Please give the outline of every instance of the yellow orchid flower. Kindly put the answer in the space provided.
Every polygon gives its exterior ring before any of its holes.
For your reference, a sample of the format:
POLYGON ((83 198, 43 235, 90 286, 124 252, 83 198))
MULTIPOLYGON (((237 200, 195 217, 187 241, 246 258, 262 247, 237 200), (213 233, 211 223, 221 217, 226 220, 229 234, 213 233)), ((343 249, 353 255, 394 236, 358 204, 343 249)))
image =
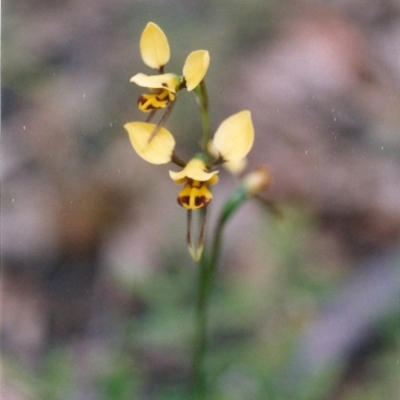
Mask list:
MULTIPOLYGON (((254 130, 251 118, 251 113, 245 110, 231 116, 222 122, 215 133, 213 141, 214 153, 218 155, 217 160, 221 160, 224 164, 228 164, 229 168, 236 169, 244 167, 241 163, 246 163, 246 156, 252 147, 254 140, 254 130)), ((184 187, 178 196, 178 203, 183 207, 187 209, 196 209, 206 206, 212 199, 212 193, 209 191, 208 186, 217 183, 218 179, 217 175, 218 171, 210 172, 205 163, 200 157, 194 157, 181 172, 169 172, 171 178, 178 184, 186 183, 184 187)))
POLYGON ((207 187, 218 182, 218 171, 208 172, 204 161, 200 157, 196 157, 190 160, 183 170, 179 172, 169 171, 169 174, 176 184, 180 184, 185 183, 184 187, 178 195, 178 203, 183 207, 189 210, 192 209, 196 209, 206 206, 212 199, 212 194, 207 187))
MULTIPOLYGON (((213 143, 215 153, 218 154, 217 162, 241 164, 253 145, 254 137, 254 129, 249 111, 241 111, 224 120, 218 128, 214 136, 213 143)), ((213 198, 208 186, 218 183, 218 171, 211 171, 201 156, 196 156, 187 163, 180 172, 169 171, 170 178, 177 184, 185 184, 178 196, 178 204, 187 209, 197 209, 206 206, 213 198)), ((153 139, 149 140, 157 126, 151 123, 141 122, 133 122, 123 125, 128 133, 132 146, 139 156, 148 162, 155 164, 164 164, 177 159, 174 153, 175 141, 173 136, 165 127, 159 127, 153 139)))
POLYGON ((169 104, 175 100, 176 92, 185 86, 189 92, 193 90, 203 79, 208 69, 210 60, 208 51, 204 50, 198 50, 190 53, 186 59, 183 69, 182 76, 171 73, 164 73, 164 66, 169 61, 170 55, 170 51, 168 41, 164 33, 160 27, 153 22, 149 22, 142 33, 140 41, 140 48, 142 59, 146 65, 159 71, 160 75, 150 76, 139 72, 129 80, 139 86, 149 88, 151 93, 144 94, 139 97, 138 106, 141 111, 148 112, 158 109, 165 108, 169 104))

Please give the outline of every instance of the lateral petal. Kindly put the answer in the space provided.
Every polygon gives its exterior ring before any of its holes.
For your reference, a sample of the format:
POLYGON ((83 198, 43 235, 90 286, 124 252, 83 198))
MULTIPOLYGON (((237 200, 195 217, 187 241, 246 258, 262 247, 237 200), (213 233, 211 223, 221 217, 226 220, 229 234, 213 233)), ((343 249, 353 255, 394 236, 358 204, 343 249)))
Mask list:
POLYGON ((222 122, 214 135, 213 144, 215 148, 225 161, 230 161, 239 160, 245 157, 252 148, 254 140, 254 129, 250 111, 244 110, 229 117, 222 122))
POLYGON ((161 127, 153 139, 149 142, 148 141, 156 126, 155 124, 140 122, 131 122, 124 125, 124 127, 128 133, 132 145, 137 154, 146 161, 153 164, 165 164, 170 161, 175 145, 175 139, 169 131, 163 127, 161 127))

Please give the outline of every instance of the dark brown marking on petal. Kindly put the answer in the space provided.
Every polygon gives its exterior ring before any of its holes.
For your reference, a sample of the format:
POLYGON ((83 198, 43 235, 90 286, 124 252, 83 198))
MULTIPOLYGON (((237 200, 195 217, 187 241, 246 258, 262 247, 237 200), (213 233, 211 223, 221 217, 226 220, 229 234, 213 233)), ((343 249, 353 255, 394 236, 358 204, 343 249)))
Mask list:
POLYGON ((179 88, 179 89, 183 89, 186 88, 186 81, 183 77, 183 81, 180 83, 179 88))
POLYGON ((210 203, 211 199, 207 198, 204 196, 197 196, 199 197, 195 197, 195 204, 197 207, 201 207, 206 205, 210 203))
POLYGON ((188 196, 181 196, 177 198, 178 203, 183 207, 188 206, 189 206, 190 197, 188 196))

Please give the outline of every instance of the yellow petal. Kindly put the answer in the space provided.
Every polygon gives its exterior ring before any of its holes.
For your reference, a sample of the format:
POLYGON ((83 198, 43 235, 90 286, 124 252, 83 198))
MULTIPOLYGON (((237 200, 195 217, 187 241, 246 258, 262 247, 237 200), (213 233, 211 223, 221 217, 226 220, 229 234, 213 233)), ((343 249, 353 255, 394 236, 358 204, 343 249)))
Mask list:
MULTIPOLYGON (((222 164, 223 167, 232 174, 234 175, 238 175, 246 168, 247 164, 247 158, 242 158, 242 159, 227 161, 222 164)), ((211 155, 216 159, 218 159, 219 155, 219 153, 215 148, 212 140, 209 140, 207 147, 208 150, 211 155)))
POLYGON ((254 130, 251 117, 251 113, 249 111, 245 110, 231 116, 222 122, 214 136, 213 143, 215 148, 225 161, 239 160, 245 157, 251 149, 254 141, 254 130))
POLYGON ((145 160, 153 164, 164 164, 170 162, 175 145, 175 139, 169 131, 163 127, 161 128, 150 142, 147 142, 156 127, 155 124, 139 122, 132 122, 124 125, 124 127, 127 131, 132 145, 137 154, 145 160))
POLYGON ((146 26, 141 36, 140 43, 140 49, 142 58, 145 64, 152 68, 159 70, 162 67, 169 61, 170 55, 170 50, 167 38, 161 28, 153 22, 149 22, 146 26))
POLYGON ((130 82, 136 83, 138 86, 145 87, 153 89, 167 89, 175 94, 177 88, 179 85, 180 81, 178 76, 172 73, 157 75, 148 76, 148 75, 142 73, 138 73, 130 79, 130 82))
POLYGON ((210 60, 209 52, 205 50, 196 50, 198 51, 191 52, 186 59, 183 69, 183 75, 186 81, 186 86, 188 91, 193 90, 203 79, 207 71, 209 66, 210 60))
POLYGON ((224 168, 232 174, 234 175, 238 175, 245 169, 247 164, 247 160, 246 158, 242 158, 242 159, 228 161, 223 164, 222 164, 224 168))
POLYGON ((218 151, 215 148, 212 140, 210 139, 207 144, 207 149, 210 155, 211 155, 216 159, 218 159, 219 155, 218 151))
POLYGON ((169 172, 170 177, 177 183, 182 183, 185 179, 190 179, 202 182, 208 181, 212 179, 212 184, 216 182, 217 177, 213 178, 218 172, 218 171, 211 172, 207 172, 204 161, 199 158, 194 158, 189 161, 185 168, 181 171, 178 172, 170 171, 169 172))

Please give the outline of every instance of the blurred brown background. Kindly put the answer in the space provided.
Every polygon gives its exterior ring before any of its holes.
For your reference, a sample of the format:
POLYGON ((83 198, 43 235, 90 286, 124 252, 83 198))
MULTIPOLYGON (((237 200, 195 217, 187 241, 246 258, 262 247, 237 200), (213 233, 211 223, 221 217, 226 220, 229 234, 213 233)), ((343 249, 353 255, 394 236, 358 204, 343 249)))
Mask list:
MULTIPOLYGON (((68 1, 16 0, 3 4, 2 167, 2 374, 1 399, 185 399, 197 272, 185 248, 185 212, 176 203, 177 188, 168 176, 169 166, 150 166, 134 153, 122 124, 144 119, 135 106, 140 90, 128 81, 137 72, 150 73, 139 55, 139 37, 148 20, 158 23, 168 36, 172 53, 166 72, 180 72, 187 53, 197 49, 209 49, 212 63, 206 78, 211 103, 211 124, 214 131, 224 118, 244 108, 252 111, 257 140, 249 160, 249 169, 265 163, 270 169, 274 180, 268 197, 282 209, 283 218, 274 218, 256 201, 243 207, 228 227, 211 316, 209 369, 212 399, 269 399, 388 400, 397 398, 399 369, 400 217, 400 3, 396 0, 171 1, 105 0, 68 1)), ((192 94, 182 93, 167 126, 177 139, 179 154, 187 160, 196 149, 200 131, 200 117, 192 94)), ((209 228, 236 181, 222 170, 220 182, 215 188, 209 228)))

